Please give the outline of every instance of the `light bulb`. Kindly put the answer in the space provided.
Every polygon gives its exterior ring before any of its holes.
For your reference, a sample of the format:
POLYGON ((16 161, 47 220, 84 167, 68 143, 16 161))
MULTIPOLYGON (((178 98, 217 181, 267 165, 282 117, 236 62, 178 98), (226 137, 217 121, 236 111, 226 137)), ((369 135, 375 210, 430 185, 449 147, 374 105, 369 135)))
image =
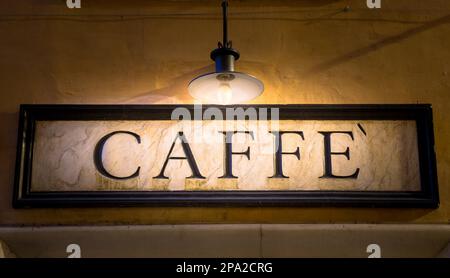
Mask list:
POLYGON ((228 104, 230 103, 233 96, 233 92, 229 84, 227 83, 221 83, 218 89, 217 94, 217 100, 218 100, 220 104, 228 104))
POLYGON ((227 105, 241 103, 249 101, 259 96, 264 91, 264 86, 261 81, 250 75, 238 72, 212 72, 199 76, 191 81, 188 88, 190 94, 196 99, 201 101, 206 104, 218 104, 227 105))

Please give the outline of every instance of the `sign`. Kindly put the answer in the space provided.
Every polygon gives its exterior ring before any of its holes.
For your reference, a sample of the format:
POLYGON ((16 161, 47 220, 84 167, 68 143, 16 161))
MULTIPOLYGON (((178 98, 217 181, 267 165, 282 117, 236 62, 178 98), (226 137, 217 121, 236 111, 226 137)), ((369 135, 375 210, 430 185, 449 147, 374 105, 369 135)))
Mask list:
POLYGON ((296 105, 274 106, 210 106, 124 105, 21 105, 14 203, 15 207, 32 206, 147 205, 280 205, 387 206, 436 207, 438 203, 431 106, 425 105, 296 105))

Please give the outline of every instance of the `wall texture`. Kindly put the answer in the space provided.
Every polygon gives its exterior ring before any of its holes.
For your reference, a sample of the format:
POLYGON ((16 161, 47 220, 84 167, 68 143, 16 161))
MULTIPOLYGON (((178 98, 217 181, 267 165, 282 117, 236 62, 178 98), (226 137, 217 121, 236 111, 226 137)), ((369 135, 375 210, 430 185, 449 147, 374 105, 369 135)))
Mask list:
POLYGON ((407 0, 383 1, 381 10, 369 10, 365 0, 232 0, 230 6, 230 35, 236 48, 240 50, 242 58, 236 65, 239 70, 246 71, 262 79, 266 87, 264 94, 251 103, 289 104, 396 103, 432 103, 434 111, 437 162, 441 204, 440 209, 275 208, 167 208, 28 209, 16 210, 11 207, 19 105, 23 103, 193 103, 186 89, 190 78, 213 69, 209 54, 221 36, 219 1, 82 0, 82 10, 68 10, 63 0, 0 1, 0 180, 0 225, 121 224, 230 223, 448 223, 450 208, 450 123, 450 3, 446 0, 407 0))
MULTIPOLYGON (((431 258, 448 254, 445 248, 450 237, 450 225, 442 224, 413 224, 407 225, 397 224, 229 224, 204 224, 200 225, 173 225, 93 226, 11 227, 0 227, 0 237, 7 242, 6 248, 19 258, 58 258, 67 257, 66 247, 74 242, 80 245, 82 258, 99 257, 142 257, 146 258, 163 257, 195 257, 200 258, 213 257, 217 258, 236 257, 265 258, 281 257, 350 258, 368 258, 367 246, 375 242, 380 245, 382 258, 431 258)), ((5 249, 6 256, 12 256, 5 249)))

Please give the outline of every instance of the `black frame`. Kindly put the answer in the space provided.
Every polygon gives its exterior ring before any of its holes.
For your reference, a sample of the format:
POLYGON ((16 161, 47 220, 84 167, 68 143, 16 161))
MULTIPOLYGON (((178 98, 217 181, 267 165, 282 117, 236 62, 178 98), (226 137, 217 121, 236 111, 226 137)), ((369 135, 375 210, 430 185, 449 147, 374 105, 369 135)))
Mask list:
POLYGON ((393 191, 151 191, 106 191, 90 192, 84 191, 62 192, 31 192, 31 175, 35 122, 39 120, 78 120, 82 121, 97 120, 170 120, 171 111, 177 107, 185 107, 193 112, 194 105, 20 105, 20 111, 13 202, 15 208, 29 207, 130 206, 212 206, 319 206, 376 207, 410 207, 435 208, 439 206, 439 201, 434 144, 432 109, 430 104, 410 105, 371 105, 244 105, 222 106, 206 105, 202 108, 216 107, 222 110, 231 107, 279 108, 280 119, 341 120, 415 120, 417 128, 421 185, 421 190, 416 192, 393 191))

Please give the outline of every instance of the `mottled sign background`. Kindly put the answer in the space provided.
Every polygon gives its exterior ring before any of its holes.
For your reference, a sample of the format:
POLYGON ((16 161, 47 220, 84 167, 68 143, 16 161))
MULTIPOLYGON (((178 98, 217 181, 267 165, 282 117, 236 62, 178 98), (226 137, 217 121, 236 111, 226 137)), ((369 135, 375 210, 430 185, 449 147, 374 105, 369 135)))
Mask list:
MULTIPOLYGON (((176 191, 213 190, 323 190, 372 191, 420 191, 420 179, 416 126, 414 121, 398 121, 306 120, 281 120, 275 123, 268 121, 163 121, 37 121, 34 146, 31 188, 32 192, 55 191, 176 191), (183 131, 188 141, 200 171, 206 179, 188 179, 192 172, 186 160, 170 160, 164 174, 170 179, 155 179, 161 170, 178 131, 183 131), (332 152, 343 152, 349 146, 350 160, 341 155, 332 156, 333 174, 338 175, 351 175, 358 167, 360 171, 357 179, 319 178, 324 172, 324 137, 317 131, 353 131, 354 141, 346 134, 332 134, 332 152), (244 134, 234 135, 233 151, 243 151, 250 146, 250 160, 243 156, 233 154, 233 173, 239 179, 218 179, 224 172, 224 148, 223 135, 218 132, 226 130, 250 130, 254 132, 254 139, 244 134), (96 170, 93 157, 94 149, 98 141, 107 134, 117 130, 133 132, 141 136, 141 144, 128 134, 118 134, 108 139, 103 152, 103 160, 106 170, 117 176, 129 176, 140 166, 140 176, 127 180, 116 180, 105 177, 96 170), (274 174, 274 137, 269 130, 303 131, 304 141, 297 135, 284 135, 283 140, 283 151, 291 152, 300 147, 301 160, 291 155, 283 155, 283 173, 290 178, 268 178, 274 174)), ((184 156, 179 139, 171 156, 184 156)))

